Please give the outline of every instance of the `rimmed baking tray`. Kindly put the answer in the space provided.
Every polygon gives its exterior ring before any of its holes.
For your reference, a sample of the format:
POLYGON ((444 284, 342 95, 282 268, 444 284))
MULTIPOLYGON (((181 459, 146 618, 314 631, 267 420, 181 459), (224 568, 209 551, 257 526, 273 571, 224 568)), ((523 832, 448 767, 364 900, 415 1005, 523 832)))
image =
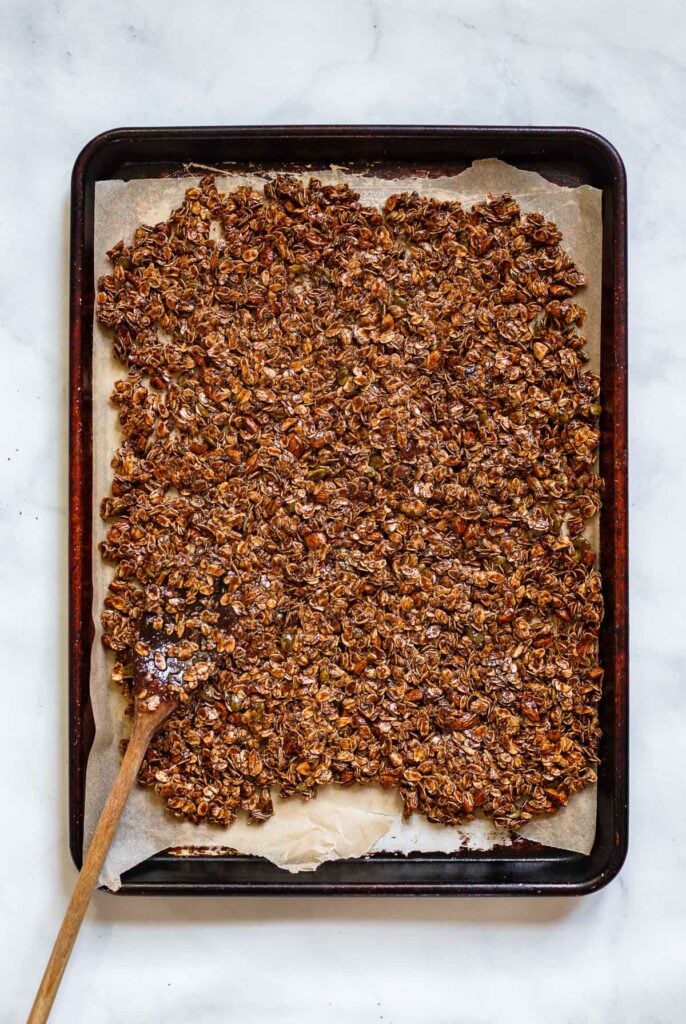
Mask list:
POLYGON ((90 652, 93 635, 91 561, 91 382, 94 291, 93 250, 95 181, 154 177, 182 172, 189 163, 275 170, 335 164, 382 174, 426 176, 459 172, 476 159, 494 156, 568 186, 590 184, 603 190, 602 322, 601 355, 602 400, 600 466, 605 488, 600 521, 600 544, 605 610, 599 652, 605 673, 600 719, 602 729, 595 845, 587 856, 519 840, 512 846, 486 852, 464 851, 453 854, 377 855, 322 864, 316 872, 291 875, 259 857, 156 855, 123 875, 121 893, 170 895, 298 894, 579 895, 599 889, 617 874, 626 855, 628 832, 628 703, 627 397, 626 292, 626 177, 621 159, 610 143, 595 133, 580 128, 476 127, 289 127, 119 128, 95 137, 77 157, 72 179, 70 321, 70 663, 69 670, 70 738, 69 776, 71 853, 78 867, 82 860, 85 773, 94 730, 89 695, 90 652))

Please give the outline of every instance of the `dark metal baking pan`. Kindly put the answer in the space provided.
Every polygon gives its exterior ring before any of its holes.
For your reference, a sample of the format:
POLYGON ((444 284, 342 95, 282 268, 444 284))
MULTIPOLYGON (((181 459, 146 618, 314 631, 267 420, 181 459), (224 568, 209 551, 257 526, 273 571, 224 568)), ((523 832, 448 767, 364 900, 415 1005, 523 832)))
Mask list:
POLYGON ((588 857, 519 840, 511 847, 491 851, 403 856, 384 854, 323 864, 316 872, 292 875, 259 858, 242 856, 181 858, 161 853, 124 874, 121 892, 139 894, 231 895, 236 894, 471 894, 576 895, 595 891, 618 873, 627 851, 628 749, 627 353, 626 340, 626 181, 622 161, 612 146, 599 135, 576 128, 477 127, 277 127, 117 129, 96 137, 79 155, 73 172, 71 233, 70 380, 70 845, 75 864, 81 865, 86 764, 94 733, 89 697, 90 649, 93 635, 91 561, 91 373, 92 360, 94 187, 97 180, 142 178, 178 173, 190 162, 276 169, 334 164, 423 177, 460 171, 477 158, 498 157, 569 187, 588 183, 603 190, 601 473, 605 486, 600 525, 602 577, 606 612, 601 635, 601 662, 606 672, 600 711, 602 732, 595 845, 588 857))

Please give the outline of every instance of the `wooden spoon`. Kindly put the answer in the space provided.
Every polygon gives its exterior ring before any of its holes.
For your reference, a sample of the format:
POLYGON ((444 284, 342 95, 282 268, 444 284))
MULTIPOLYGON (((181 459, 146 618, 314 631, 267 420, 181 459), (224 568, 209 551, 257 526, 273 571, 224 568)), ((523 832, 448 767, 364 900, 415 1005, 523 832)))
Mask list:
POLYGON ((129 793, 134 783, 147 748, 152 737, 179 704, 178 690, 169 689, 169 684, 180 679, 182 664, 166 655, 164 645, 167 640, 164 634, 152 627, 152 619, 148 615, 142 624, 141 637, 147 653, 136 653, 134 664, 134 708, 132 732, 121 766, 100 816, 30 1013, 27 1024, 43 1024, 48 1018, 60 983, 106 856, 113 839, 129 793))

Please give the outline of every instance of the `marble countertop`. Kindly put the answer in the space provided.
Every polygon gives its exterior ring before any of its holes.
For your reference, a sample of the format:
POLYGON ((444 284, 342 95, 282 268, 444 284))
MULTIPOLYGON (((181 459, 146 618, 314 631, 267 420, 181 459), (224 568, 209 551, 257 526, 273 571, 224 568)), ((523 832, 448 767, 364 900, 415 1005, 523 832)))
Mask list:
POLYGON ((609 888, 584 899, 514 900, 145 900, 95 895, 52 1017, 70 1024, 261 1022, 277 1017, 283 1024, 454 1023, 676 1024, 686 1019, 686 824, 679 802, 686 765, 686 633, 684 629, 686 373, 681 304, 684 287, 684 207, 686 43, 684 0, 636 0, 620 9, 610 0, 533 4, 533 0, 423 1, 238 0, 141 4, 6 0, 1 38, 0 335, 4 360, 1 387, 0 581, 4 800, 21 837, 1 845, 0 1023, 24 1020, 74 880, 67 849, 66 622, 67 293, 69 176, 77 152, 95 133, 119 125, 308 123, 571 124, 598 130, 617 146, 627 165, 630 193, 632 664, 632 821, 629 859, 609 888))

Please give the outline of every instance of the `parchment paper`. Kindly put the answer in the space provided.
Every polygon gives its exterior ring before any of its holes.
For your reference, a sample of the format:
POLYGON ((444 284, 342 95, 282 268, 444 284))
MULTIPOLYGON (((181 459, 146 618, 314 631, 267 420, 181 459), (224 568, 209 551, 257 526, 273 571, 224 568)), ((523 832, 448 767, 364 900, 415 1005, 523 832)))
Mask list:
MULTIPOLYGON (((481 816, 463 827, 435 826, 416 814, 409 823, 402 820, 399 795, 375 786, 345 788, 327 785, 312 801, 275 799, 275 815, 265 823, 250 826, 243 817, 227 828, 178 821, 166 811, 162 802, 150 789, 133 788, 99 882, 116 891, 121 873, 163 849, 185 847, 228 847, 240 853, 261 855, 290 871, 313 870, 325 860, 360 856, 373 851, 414 852, 451 852, 461 848, 486 849, 510 843, 509 835, 481 816)), ((394 192, 413 190, 440 199, 458 199, 467 207, 493 193, 511 192, 524 211, 539 211, 555 222, 563 233, 563 246, 591 282, 575 299, 588 311, 584 329, 591 368, 599 373, 602 223, 600 190, 587 186, 572 189, 556 186, 535 173, 520 170, 497 160, 482 160, 456 176, 389 180, 351 174, 338 167, 312 173, 326 183, 345 181, 360 194, 363 203, 380 205, 394 192)), ((110 336, 95 321, 93 351, 93 619, 95 627, 91 664, 91 698, 97 732, 87 768, 85 815, 86 848, 119 765, 119 739, 130 730, 123 695, 109 683, 112 656, 102 648, 100 619, 102 604, 113 569, 102 562, 97 546, 107 530, 99 515, 100 499, 110 492, 112 454, 121 441, 116 411, 109 399, 115 381, 127 372, 112 356, 110 336)), ((95 197, 94 266, 96 279, 112 270, 105 252, 122 239, 129 241, 139 223, 154 224, 166 219, 195 179, 185 178, 97 182, 95 197)), ((529 823, 518 834, 551 846, 589 854, 595 837, 596 787, 592 786, 575 795, 558 814, 529 823)), ((246 184, 261 190, 267 177, 223 172, 217 183, 222 192, 246 184)), ((589 533, 597 546, 597 529, 589 533)), ((304 181, 313 175, 309 172, 299 175, 304 181)))

